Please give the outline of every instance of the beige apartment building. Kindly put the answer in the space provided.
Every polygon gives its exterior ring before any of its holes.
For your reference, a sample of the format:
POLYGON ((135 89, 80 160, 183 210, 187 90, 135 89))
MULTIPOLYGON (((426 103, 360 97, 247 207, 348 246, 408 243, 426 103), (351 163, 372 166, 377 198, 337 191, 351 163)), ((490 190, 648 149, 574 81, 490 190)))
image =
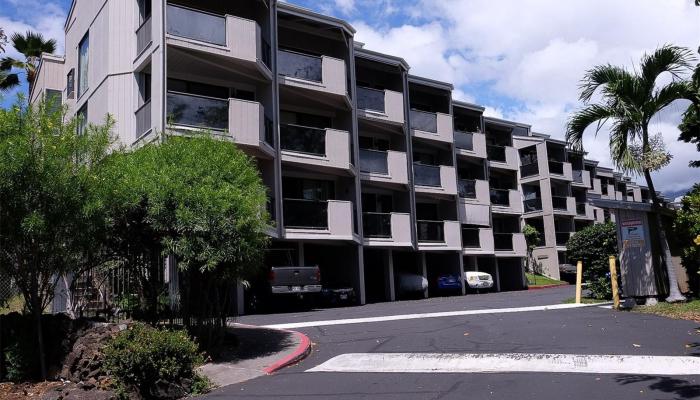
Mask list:
POLYGON ((268 231, 273 240, 267 262, 271 265, 320 265, 324 287, 354 287, 359 303, 396 300, 405 296, 397 282, 405 274, 425 276, 430 284, 426 295, 443 295, 436 286, 438 276, 472 270, 487 271, 494 276, 496 291, 525 289, 524 261, 526 249, 522 228, 527 222, 541 231, 543 239, 534 254, 548 276, 559 277, 559 265, 566 263, 565 244, 571 233, 611 217, 608 212, 591 204, 591 197, 621 201, 648 202, 648 191, 609 169, 570 151, 565 143, 532 131, 526 124, 483 116, 484 107, 452 100, 452 84, 410 74, 410 66, 399 56, 376 53, 354 41, 355 30, 347 22, 274 0, 216 1, 210 0, 74 0, 65 25, 65 56, 43 55, 30 101, 47 98, 60 99, 73 115, 83 116, 86 122, 101 123, 108 113, 116 120, 115 130, 122 144, 134 148, 160 139, 163 134, 180 134, 203 129, 232 142, 254 158, 269 192, 268 209, 274 222, 268 231))

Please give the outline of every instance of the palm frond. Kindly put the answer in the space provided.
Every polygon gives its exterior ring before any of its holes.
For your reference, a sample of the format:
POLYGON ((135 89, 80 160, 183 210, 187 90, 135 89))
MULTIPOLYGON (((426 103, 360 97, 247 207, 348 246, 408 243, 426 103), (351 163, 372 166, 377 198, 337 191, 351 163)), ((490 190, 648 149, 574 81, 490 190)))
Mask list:
POLYGON ((567 124, 566 136, 566 140, 570 145, 573 150, 579 151, 583 151, 583 133, 589 126, 597 122, 595 134, 597 135, 603 123, 610 118, 614 117, 615 113, 611 108, 597 104, 591 104, 579 110, 571 115, 567 124))
POLYGON ((636 139, 641 139, 642 132, 640 127, 635 124, 634 120, 626 119, 616 119, 611 126, 609 143, 610 145, 610 154, 613 161, 621 172, 626 173, 634 172, 641 173, 641 169, 640 164, 631 151, 629 144, 636 139))
POLYGON ((696 100, 697 93, 691 83, 687 81, 678 81, 674 82, 671 82, 657 90, 650 101, 645 106, 645 113, 650 117, 652 116, 673 102, 680 99, 686 99, 692 101, 696 100))
POLYGON ((581 92, 580 97, 580 101, 589 102, 596 90, 601 87, 624 79, 630 79, 632 75, 623 68, 608 64, 606 65, 596 66, 586 72, 579 86, 581 92))
POLYGON ((56 51, 56 40, 53 39, 45 40, 41 33, 27 31, 25 34, 15 33, 11 36, 10 40, 17 51, 28 57, 40 57, 43 52, 52 53, 56 51))
POLYGON ((18 74, 13 73, 9 73, 6 71, 0 71, 0 91, 5 92, 17 87, 20 83, 18 74))
POLYGON ((659 75, 665 72, 669 72, 675 79, 679 79, 681 73, 689 71, 692 67, 692 63, 695 59, 694 55, 689 49, 682 47, 670 45, 665 45, 660 47, 650 54, 643 54, 640 67, 640 75, 644 82, 649 94, 654 89, 655 82, 659 75))
POLYGON ((10 57, 5 57, 1 59, 0 60, 0 71, 8 71, 14 68, 24 69, 26 66, 24 62, 10 57))

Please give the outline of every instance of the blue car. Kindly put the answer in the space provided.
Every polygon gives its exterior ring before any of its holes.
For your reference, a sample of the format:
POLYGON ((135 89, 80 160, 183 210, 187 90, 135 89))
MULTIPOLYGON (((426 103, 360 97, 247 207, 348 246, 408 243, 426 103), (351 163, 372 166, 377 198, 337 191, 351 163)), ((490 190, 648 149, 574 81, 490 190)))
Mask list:
POLYGON ((462 283, 458 275, 446 274, 448 275, 442 275, 437 278, 437 288, 440 290, 462 290, 462 283))

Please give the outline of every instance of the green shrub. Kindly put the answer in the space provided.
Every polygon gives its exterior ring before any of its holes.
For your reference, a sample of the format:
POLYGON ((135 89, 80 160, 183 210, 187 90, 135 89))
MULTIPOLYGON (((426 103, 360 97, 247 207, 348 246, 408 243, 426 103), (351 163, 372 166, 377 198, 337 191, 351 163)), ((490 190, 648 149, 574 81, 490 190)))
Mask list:
POLYGON ((608 299, 612 298, 612 294, 609 273, 609 256, 618 254, 617 237, 617 229, 614 223, 608 223, 604 224, 598 224, 587 227, 580 231, 572 235, 567 244, 567 257, 574 263, 583 259, 583 280, 588 283, 588 287, 591 292, 592 296, 598 299, 608 299))
POLYGON ((105 370, 115 378, 118 387, 135 389, 145 398, 151 398, 155 397, 151 390, 156 382, 165 382, 174 384, 182 387, 189 392, 193 390, 201 391, 200 379, 195 372, 195 367, 203 362, 203 357, 199 352, 197 344, 191 340, 187 333, 181 330, 174 331, 154 328, 143 324, 137 324, 120 333, 106 346, 104 353, 105 357, 105 370))

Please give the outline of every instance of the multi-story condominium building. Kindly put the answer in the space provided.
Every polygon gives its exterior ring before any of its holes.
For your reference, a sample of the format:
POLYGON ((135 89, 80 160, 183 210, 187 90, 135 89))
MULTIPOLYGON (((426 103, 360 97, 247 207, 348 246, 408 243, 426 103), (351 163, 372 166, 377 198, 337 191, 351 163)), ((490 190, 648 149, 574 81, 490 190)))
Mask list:
POLYGON ((484 117, 484 107, 452 100, 452 84, 411 75, 409 66, 402 58, 370 51, 354 40, 354 29, 347 22, 274 0, 250 0, 230 2, 182 0, 74 0, 65 25, 65 56, 43 55, 30 100, 61 99, 72 115, 82 116, 85 122, 101 123, 108 113, 117 121, 114 130, 123 144, 134 148, 159 139, 164 134, 180 134, 203 129, 234 143, 254 159, 269 193, 268 208, 274 222, 268 231, 273 240, 267 259, 268 264, 320 265, 324 286, 354 287, 359 302, 396 300, 404 295, 398 284, 400 275, 420 275, 429 281, 428 295, 438 294, 437 277, 447 274, 462 276, 467 269, 492 273, 497 290, 516 290, 527 287, 523 269, 526 246, 522 228, 526 222, 540 230, 543 240, 534 253, 550 276, 559 277, 559 265, 565 262, 565 245, 570 234, 590 224, 611 218, 610 213, 589 203, 591 198, 625 201, 649 201, 649 191, 570 150, 564 142, 531 131, 527 124, 484 117))

